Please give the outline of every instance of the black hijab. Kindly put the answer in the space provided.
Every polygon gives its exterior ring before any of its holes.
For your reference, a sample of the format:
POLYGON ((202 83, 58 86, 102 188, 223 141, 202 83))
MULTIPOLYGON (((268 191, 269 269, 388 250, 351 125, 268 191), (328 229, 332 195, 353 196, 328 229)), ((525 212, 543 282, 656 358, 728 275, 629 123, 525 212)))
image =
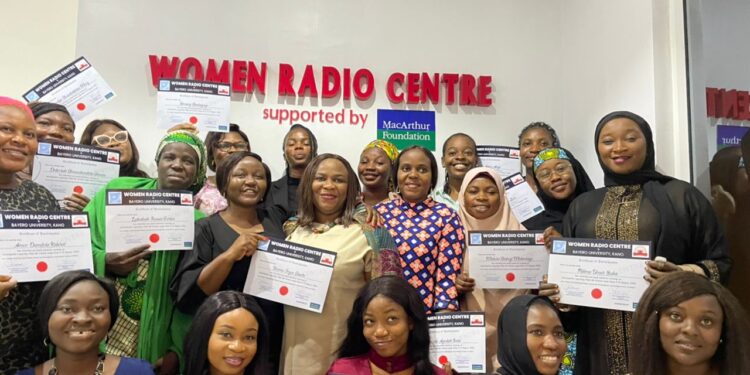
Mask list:
POLYGON ((495 374, 504 375, 540 375, 528 350, 527 337, 527 319, 529 308, 534 304, 538 303, 548 306, 560 315, 548 298, 534 295, 522 295, 513 298, 503 309, 497 324, 498 346, 497 358, 501 366, 495 374))
POLYGON ((568 158, 562 160, 567 160, 571 163, 576 180, 576 187, 572 195, 567 200, 559 200, 546 194, 541 188, 535 173, 531 173, 538 188, 537 195, 544 205, 545 209, 543 212, 528 219, 522 223, 528 230, 543 230, 550 226, 562 233, 562 225, 563 219, 571 203, 575 198, 584 193, 595 189, 595 188, 588 175, 580 162, 574 156, 570 151, 561 147, 555 147, 562 150, 567 154, 568 158))
POLYGON ((659 213, 661 225, 658 240, 654 245, 657 255, 675 254, 684 252, 683 246, 684 242, 675 240, 682 237, 687 233, 680 233, 679 228, 687 228, 687 225, 680 225, 684 218, 677 214, 664 186, 668 182, 675 179, 655 171, 655 153, 652 132, 649 124, 639 115, 626 111, 617 111, 604 116, 597 125, 595 133, 595 149, 597 153, 599 163, 603 170, 605 186, 636 185, 642 185, 643 193, 659 213), (599 137, 602 129, 609 121, 619 118, 626 118, 635 122, 643 134, 647 145, 646 157, 643 165, 640 170, 626 175, 618 174, 607 168, 603 162, 598 152, 599 137), (665 241, 669 238, 674 240, 665 241))

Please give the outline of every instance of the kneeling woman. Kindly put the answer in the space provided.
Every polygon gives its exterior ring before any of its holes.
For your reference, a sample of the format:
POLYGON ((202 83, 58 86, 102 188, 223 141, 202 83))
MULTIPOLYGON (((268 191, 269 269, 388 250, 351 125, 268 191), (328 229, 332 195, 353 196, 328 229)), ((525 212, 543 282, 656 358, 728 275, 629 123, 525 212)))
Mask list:
POLYGON ((253 297, 236 291, 221 291, 207 298, 198 310, 189 331, 184 344, 186 359, 185 375, 201 375, 208 374, 217 375, 242 374, 249 375, 271 373, 267 368, 268 344, 268 333, 266 319, 260 306, 253 297))
POLYGON ((708 375, 719 374, 734 375, 746 374, 750 366, 750 339, 747 335, 750 329, 746 313, 737 300, 729 291, 717 283, 691 272, 675 272, 655 281, 643 295, 634 316, 633 337, 631 344, 630 370, 633 375, 670 375, 685 374, 708 375))
POLYGON ((497 354, 501 367, 495 372, 500 375, 554 375, 558 373, 566 347, 562 326, 558 311, 546 297, 530 295, 522 295, 514 298, 505 307, 498 322, 498 350, 497 354))
POLYGON ((429 347, 430 341, 426 314, 421 301, 416 292, 408 283, 398 276, 387 276, 373 280, 360 291, 353 305, 352 311, 347 321, 348 333, 338 352, 338 358, 328 370, 328 374, 349 374, 353 375, 376 374, 384 374, 444 375, 445 371, 431 364, 429 360, 429 347))
POLYGON ((136 359, 100 354, 99 347, 116 321, 119 302, 114 286, 86 271, 67 271, 53 278, 45 287, 40 296, 39 315, 42 331, 45 337, 45 342, 52 345, 55 357, 33 368, 20 371, 18 375, 51 374, 154 375, 151 367, 147 362, 136 359))

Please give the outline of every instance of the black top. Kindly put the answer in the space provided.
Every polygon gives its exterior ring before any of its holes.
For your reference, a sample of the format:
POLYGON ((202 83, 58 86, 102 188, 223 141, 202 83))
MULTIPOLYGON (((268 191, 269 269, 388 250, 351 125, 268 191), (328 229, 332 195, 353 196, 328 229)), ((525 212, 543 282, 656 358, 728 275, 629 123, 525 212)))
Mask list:
MULTIPOLYGON (((7 298, 0 300, 0 374, 13 374, 22 369, 34 366, 48 359, 48 353, 43 343, 43 339, 37 313, 37 309, 41 292, 47 282, 18 283, 18 287, 11 291, 7 298)), ((14 189, 0 189, 0 211, 61 211, 54 196, 44 187, 31 181, 24 181, 14 189)))
MULTIPOLYGON (((193 251, 187 252, 181 260, 171 284, 170 290, 175 298, 177 308, 188 314, 194 314, 207 296, 197 284, 198 278, 204 267, 222 253, 229 249, 234 242, 240 235, 226 223, 218 212, 196 222, 195 235, 195 241, 193 251)), ((256 298, 265 315, 269 328, 269 339, 271 358, 271 362, 278 368, 284 322, 283 305, 260 298, 256 298)), ((284 239, 285 235, 281 227, 288 217, 283 210, 274 207, 270 209, 258 209, 258 215, 264 228, 263 235, 278 239, 284 239)), ((222 284, 220 290, 232 290, 243 292, 252 257, 246 257, 234 264, 226 279, 222 284)))
POLYGON ((297 189, 299 185, 300 179, 290 177, 286 174, 285 176, 276 181, 271 184, 271 188, 268 200, 270 204, 266 204, 266 207, 274 206, 279 206, 291 216, 296 216, 298 205, 298 200, 297 189))

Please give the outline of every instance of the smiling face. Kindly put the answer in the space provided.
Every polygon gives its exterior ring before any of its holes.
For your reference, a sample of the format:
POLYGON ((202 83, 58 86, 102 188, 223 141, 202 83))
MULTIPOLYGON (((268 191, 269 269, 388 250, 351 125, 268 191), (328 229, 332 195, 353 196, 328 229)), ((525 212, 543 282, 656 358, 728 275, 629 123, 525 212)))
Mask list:
POLYGON ((372 147, 362 152, 357 170, 359 179, 366 188, 373 190, 385 187, 387 190, 391 168, 391 163, 384 151, 376 147, 372 147))
POLYGON ((616 118, 608 122, 602 127, 597 144, 597 150, 600 158, 603 163, 608 169, 617 174, 626 175, 640 170, 643 166, 647 156, 647 145, 645 137, 639 127, 633 120, 626 118, 616 118))
POLYGON ((473 217, 480 220, 489 218, 497 212, 501 205, 501 199, 498 187, 493 179, 485 175, 480 174, 469 183, 464 194, 464 202, 466 211, 473 217))
POLYGON ((321 223, 328 223, 339 217, 342 211, 347 198, 348 180, 348 172, 346 166, 339 160, 333 158, 329 158, 322 161, 319 165, 314 175, 312 184, 313 202, 315 209, 315 221, 321 223))
POLYGON ((697 367, 709 365, 712 358, 716 352, 720 343, 723 321, 723 311, 715 296, 711 295, 703 295, 692 298, 660 312, 659 323, 660 341, 669 363, 683 368, 688 367, 697 367))
POLYGON ((445 151, 441 159, 442 165, 448 175, 455 178, 462 179, 469 170, 477 165, 477 161, 476 146, 470 138, 462 135, 458 135, 449 139, 445 146, 445 151))
POLYGON ((33 121, 27 113, 19 108, 11 106, 0 106, 0 174, 10 175, 22 170, 32 161, 38 146, 35 125, 33 121))
POLYGON ((105 337, 109 329, 111 321, 111 315, 109 309, 109 297, 107 293, 96 281, 86 280, 77 283, 70 287, 61 297, 49 318, 48 325, 50 340, 56 346, 58 351, 78 354, 98 351, 99 344, 105 337))
POLYGON ((545 194, 558 200, 566 200, 570 198, 575 191, 577 182, 572 165, 568 160, 560 159, 552 159, 544 162, 536 169, 535 174, 540 186, 539 186, 545 194))
POLYGON ((53 111, 41 115, 36 118, 36 125, 40 140, 53 139, 66 143, 73 143, 74 139, 75 125, 71 117, 65 113, 60 111, 53 111))
POLYGON ((313 157, 312 152, 312 141, 308 133, 304 129, 298 128, 290 132, 286 138, 284 148, 285 158, 289 166, 293 168, 304 168, 310 162, 313 157))
POLYGON ((404 308, 391 299, 382 295, 378 295, 370 301, 364 313, 363 320, 363 334, 371 348, 377 352, 380 356, 387 358, 406 354, 408 349, 408 339, 413 326, 404 308))
POLYGON ((430 193, 431 187, 432 172, 430 159, 419 149, 411 149, 401 154, 397 176, 399 190, 402 196, 405 200, 413 203, 420 202, 426 199, 430 193))
POLYGON ((120 165, 126 165, 132 158, 132 147, 129 139, 121 142, 114 139, 115 134, 125 131, 114 125, 107 123, 102 123, 92 134, 91 139, 94 140, 101 135, 107 135, 109 138, 102 137, 102 139, 108 139, 110 143, 99 144, 95 141, 91 144, 101 147, 117 149, 120 153, 120 165))
POLYGON ((520 141, 520 147, 519 149, 523 165, 530 171, 532 167, 534 157, 542 150, 553 146, 553 139, 551 134, 546 130, 542 128, 531 128, 522 134, 520 141))
POLYGON ((229 375, 242 374, 247 366, 251 363, 257 351, 257 341, 259 330, 259 324, 254 315, 244 308, 238 308, 220 315, 216 320, 209 340, 207 353, 211 375, 229 375))
POLYGON ((527 346, 536 368, 538 372, 544 375, 552 375, 557 374, 563 357, 567 349, 564 337, 562 324, 557 314, 549 306, 538 304, 531 305, 528 311, 526 328, 527 332, 527 346))
POLYGON ((268 182, 265 170, 261 162, 252 157, 246 157, 237 163, 230 173, 228 183, 226 189, 226 197, 230 205, 235 204, 239 206, 246 207, 255 206, 261 202, 267 188, 268 182))
POLYGON ((160 189, 178 190, 187 189, 194 181, 198 166, 198 156, 195 151, 189 145, 179 142, 175 142, 165 146, 162 151, 157 165, 158 171, 158 180, 160 189))

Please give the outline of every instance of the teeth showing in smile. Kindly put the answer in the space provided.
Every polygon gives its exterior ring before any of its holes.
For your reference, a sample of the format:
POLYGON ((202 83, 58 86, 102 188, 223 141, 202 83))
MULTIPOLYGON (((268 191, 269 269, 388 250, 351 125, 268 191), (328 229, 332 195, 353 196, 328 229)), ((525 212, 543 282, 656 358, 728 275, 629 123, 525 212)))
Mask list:
POLYGON ((556 355, 543 355, 539 357, 543 362, 548 363, 555 364, 559 361, 560 357, 556 355))

